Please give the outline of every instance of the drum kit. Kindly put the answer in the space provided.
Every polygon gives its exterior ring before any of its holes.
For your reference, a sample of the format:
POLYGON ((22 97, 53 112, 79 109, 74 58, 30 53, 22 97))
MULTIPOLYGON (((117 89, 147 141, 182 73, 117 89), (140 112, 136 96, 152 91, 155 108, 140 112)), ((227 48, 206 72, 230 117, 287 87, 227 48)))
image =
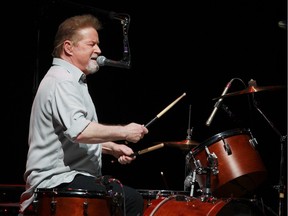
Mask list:
MULTIPOLYGON (((178 148, 187 152, 185 162, 190 172, 186 177, 184 181, 184 191, 152 190, 139 190, 144 199, 144 216, 191 215, 195 216, 206 215, 220 216, 223 215, 239 215, 260 216, 275 215, 282 216, 284 211, 284 200, 279 199, 279 212, 277 214, 270 208, 259 202, 256 198, 248 199, 243 197, 257 188, 267 178, 267 171, 257 150, 257 141, 253 136, 250 129, 238 128, 219 133, 201 143, 191 139, 192 130, 189 122, 186 139, 178 141, 169 141, 162 142, 164 146, 178 148), (194 190, 198 185, 198 188, 196 197, 194 190)), ((249 87, 237 92, 229 93, 213 99, 221 102, 222 98, 246 94, 252 94, 258 92, 282 89, 284 86, 276 86, 258 87, 255 80, 249 80, 249 87)), ((255 107, 277 133, 280 134, 255 103, 255 107)), ((285 186, 280 181, 279 190, 279 197, 283 197, 285 186)), ((281 140, 287 140, 285 135, 281 140)), ((280 171, 284 168, 281 163, 280 171)), ((282 162, 285 155, 281 155, 282 162)), ((281 180, 284 177, 280 176, 281 180)))
MULTIPOLYGON (((255 198, 249 199, 242 197, 255 189, 260 184, 264 181, 267 176, 267 171, 257 150, 257 142, 249 129, 239 128, 228 130, 215 135, 201 143, 191 139, 192 135, 192 131, 189 121, 186 139, 178 141, 166 141, 135 153, 135 155, 140 155, 160 148, 165 146, 173 148, 178 148, 187 153, 185 159, 185 165, 189 168, 189 172, 184 181, 184 191, 158 190, 149 190, 137 189, 143 198, 144 211, 143 216, 174 216, 179 215, 184 216, 188 215, 197 216, 230 216, 234 215, 251 216, 265 216, 274 215, 283 216, 284 208, 284 199, 279 199, 279 210, 278 215, 255 198), (194 190, 198 185, 197 196, 194 190)), ((119 207, 123 204, 121 194, 92 193, 84 190, 71 190, 65 191, 54 189, 38 189, 35 192, 36 199, 33 203, 32 215, 36 215, 59 216, 85 215, 106 216, 125 216, 119 207)), ((274 90, 284 88, 281 86, 258 87, 254 81, 249 83, 249 87, 240 91, 228 94, 224 94, 217 100, 227 97, 245 94, 252 94, 256 92, 274 90)), ((184 93, 151 121, 145 126, 148 126, 161 116, 185 95, 184 93)), ((280 198, 283 197, 285 186, 281 180, 278 189, 280 198)), ((255 104, 256 109, 261 113, 275 131, 280 135, 278 131, 263 113, 255 104)), ((282 153, 281 158, 280 170, 283 171, 283 164, 284 156, 282 153)), ((287 136, 281 136, 281 143, 283 146, 287 136)), ((279 179, 283 179, 282 175, 279 179)), ((190 108, 189 113, 190 118, 190 108)))
POLYGON ((188 215, 199 216, 225 216, 239 214, 245 216, 266 216, 259 206, 256 199, 245 199, 240 197, 253 190, 265 179, 267 172, 256 149, 257 143, 250 130, 237 128, 220 133, 208 139, 202 143, 187 139, 179 141, 163 142, 166 146, 178 148, 185 151, 189 150, 185 159, 186 166, 190 168, 190 172, 186 177, 184 181, 184 191, 154 190, 138 190, 143 197, 144 201, 144 216, 173 216, 180 215, 184 216, 188 215), (200 195, 195 196, 195 188, 197 182, 198 186, 197 195, 200 191, 200 195), (245 160, 242 159, 245 154, 245 160))

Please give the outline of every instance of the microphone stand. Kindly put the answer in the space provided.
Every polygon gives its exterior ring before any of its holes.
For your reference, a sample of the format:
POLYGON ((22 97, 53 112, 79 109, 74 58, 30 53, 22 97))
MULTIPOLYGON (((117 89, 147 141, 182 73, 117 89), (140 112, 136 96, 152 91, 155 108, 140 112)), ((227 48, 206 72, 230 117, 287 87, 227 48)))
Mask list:
POLYGON ((123 61, 129 61, 130 63, 131 58, 130 53, 130 49, 128 37, 128 33, 130 22, 130 18, 128 17, 126 17, 125 20, 121 21, 121 23, 123 26, 123 61))
POLYGON ((129 42, 128 38, 128 34, 130 23, 130 16, 128 14, 124 14, 123 17, 125 18, 118 19, 121 21, 123 32, 123 56, 121 61, 126 62, 129 69, 131 66, 131 58, 129 42))
POLYGON ((284 208, 285 202, 284 204, 285 195, 285 191, 286 187, 284 184, 284 164, 285 166, 284 155, 285 149, 284 149, 287 145, 287 135, 283 136, 279 131, 274 125, 266 116, 260 109, 257 105, 257 104, 252 94, 252 100, 253 104, 256 109, 264 118, 280 138, 280 146, 281 150, 280 161, 280 168, 279 173, 280 171, 279 178, 279 184, 274 186, 274 189, 277 189, 279 194, 279 201, 278 212, 278 216, 284 216, 284 208))

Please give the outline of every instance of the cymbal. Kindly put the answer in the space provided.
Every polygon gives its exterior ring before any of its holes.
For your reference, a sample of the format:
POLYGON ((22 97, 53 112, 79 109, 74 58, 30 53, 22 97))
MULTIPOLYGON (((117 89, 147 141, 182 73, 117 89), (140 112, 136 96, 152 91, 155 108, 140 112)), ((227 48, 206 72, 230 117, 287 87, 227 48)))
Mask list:
POLYGON ((271 86, 261 87, 252 85, 243 90, 239 91, 226 94, 217 98, 212 99, 214 100, 218 100, 216 99, 224 98, 232 96, 236 96, 238 95, 254 93, 263 91, 278 90, 284 88, 284 86, 271 86))
POLYGON ((163 141, 164 145, 172 147, 177 147, 183 150, 191 150, 189 149, 193 148, 199 144, 197 141, 195 141, 188 139, 184 139, 186 140, 176 141, 168 141, 164 142, 163 141))

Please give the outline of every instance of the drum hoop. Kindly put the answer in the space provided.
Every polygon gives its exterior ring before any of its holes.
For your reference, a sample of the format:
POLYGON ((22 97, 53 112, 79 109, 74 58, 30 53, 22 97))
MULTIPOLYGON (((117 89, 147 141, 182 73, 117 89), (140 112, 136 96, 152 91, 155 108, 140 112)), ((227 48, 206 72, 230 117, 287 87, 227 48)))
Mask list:
POLYGON ((184 197, 184 200, 180 200, 183 201, 187 201, 185 202, 192 200, 192 199, 196 199, 197 198, 185 195, 178 194, 174 194, 174 195, 169 196, 164 199, 158 203, 152 211, 149 216, 153 216, 156 212, 157 211, 158 211, 161 206, 162 206, 167 202, 173 199, 177 200, 178 197, 181 197, 183 199, 184 197))
POLYGON ((146 189, 148 190, 143 189, 139 189, 137 190, 140 194, 149 195, 149 196, 153 195, 157 196, 158 195, 168 195, 166 194, 173 195, 177 195, 181 194, 182 196, 182 194, 189 195, 190 192, 189 191, 169 190, 161 190, 163 189, 159 190, 152 190, 146 189))
POLYGON ((191 150, 194 155, 198 153, 199 151, 203 150, 205 146, 210 146, 210 145, 215 143, 224 138, 229 137, 236 135, 244 134, 251 135, 250 129, 240 128, 237 128, 229 130, 222 132, 221 132, 207 139, 203 142, 197 146, 193 149, 191 150))
POLYGON ((106 192, 94 191, 90 191, 83 189, 70 189, 52 188, 37 188, 35 191, 36 196, 39 197, 45 196, 45 195, 49 197, 80 197, 89 198, 102 197, 107 195, 107 193, 106 192))
POLYGON ((165 203, 173 198, 174 198, 174 196, 170 196, 168 197, 167 197, 164 199, 159 203, 157 205, 153 210, 150 215, 153 216, 158 209, 165 203))
POLYGON ((185 195, 183 194, 187 195, 191 192, 185 191, 183 191, 179 190, 181 191, 177 190, 159 190, 158 194, 160 195, 164 194, 175 195, 185 195))

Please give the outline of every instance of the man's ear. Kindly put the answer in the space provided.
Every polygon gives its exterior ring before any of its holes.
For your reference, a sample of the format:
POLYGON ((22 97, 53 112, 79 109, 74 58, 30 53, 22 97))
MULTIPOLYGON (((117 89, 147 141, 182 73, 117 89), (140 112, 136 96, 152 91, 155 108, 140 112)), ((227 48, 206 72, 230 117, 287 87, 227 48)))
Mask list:
POLYGON ((73 49, 73 45, 71 41, 70 40, 66 40, 65 42, 64 40, 63 47, 64 51, 69 54, 72 55, 73 49))

